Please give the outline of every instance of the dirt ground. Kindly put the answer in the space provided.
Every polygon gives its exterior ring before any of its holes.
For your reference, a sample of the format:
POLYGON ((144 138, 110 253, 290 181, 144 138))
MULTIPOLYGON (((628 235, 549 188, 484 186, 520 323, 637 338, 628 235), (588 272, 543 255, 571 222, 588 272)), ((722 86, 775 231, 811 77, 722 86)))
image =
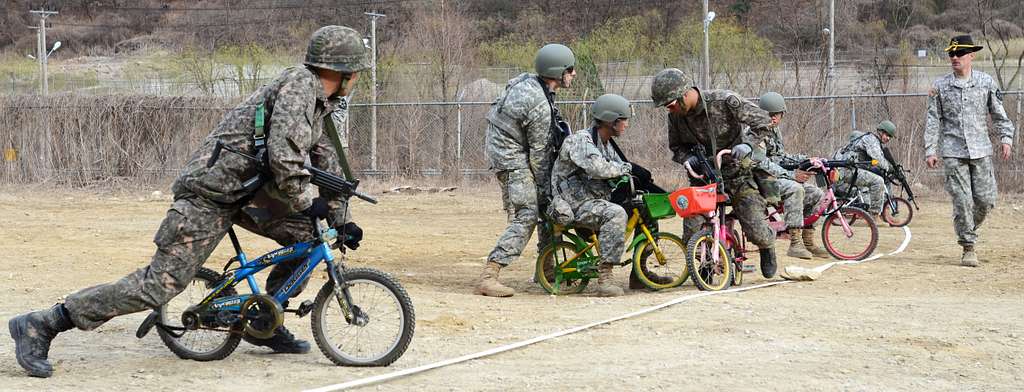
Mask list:
MULTIPOLYGON (((913 238, 905 253, 859 265, 832 268, 820 280, 695 299, 666 309, 484 359, 427 372, 365 389, 437 391, 460 390, 899 390, 1016 391, 1024 381, 1024 265, 1019 257, 1024 245, 1024 198, 1003 196, 997 211, 984 226, 980 246, 981 268, 959 267, 948 202, 939 195, 925 202, 911 225, 913 238)), ((377 206, 356 202, 355 215, 368 237, 348 264, 378 268, 397 276, 415 301, 417 331, 408 352, 390 368, 336 368, 316 348, 308 355, 274 355, 244 343, 226 360, 204 363, 177 359, 153 333, 140 341, 133 336, 143 313, 117 318, 93 332, 72 331, 58 336, 50 353, 57 372, 49 379, 28 378, 16 363, 7 328, 0 330, 0 390, 296 390, 334 384, 463 355, 615 316, 697 292, 693 285, 656 293, 633 291, 624 297, 608 299, 590 296, 550 297, 531 281, 535 246, 501 276, 519 292, 513 298, 497 299, 472 295, 472 283, 504 223, 498 195, 491 186, 479 194, 461 190, 451 194, 385 195, 377 206)), ((73 290, 111 281, 145 264, 155 248, 151 240, 170 201, 142 191, 116 195, 34 189, 0 190, 0 319, 48 306, 73 290)), ((891 252, 905 237, 900 229, 883 228, 879 252, 891 252)), ((242 242, 250 255, 276 247, 270 241, 243 234, 242 242)), ((285 321, 298 336, 312 340, 308 320, 288 315, 285 321)), ((207 266, 218 270, 230 255, 230 243, 224 243, 207 266)), ((321 282, 314 280, 300 299, 313 298, 321 282)), ((764 282, 758 273, 750 273, 744 285, 764 282)), ((811 267, 826 261, 816 260, 798 264, 811 267)), ((795 259, 783 258, 782 265, 797 264, 795 259)), ((662 228, 680 226, 676 220, 662 228)))

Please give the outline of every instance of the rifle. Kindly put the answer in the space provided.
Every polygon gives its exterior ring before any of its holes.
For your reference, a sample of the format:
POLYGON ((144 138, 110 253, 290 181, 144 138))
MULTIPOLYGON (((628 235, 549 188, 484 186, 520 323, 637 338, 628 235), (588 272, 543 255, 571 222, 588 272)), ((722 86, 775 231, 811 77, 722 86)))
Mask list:
POLYGON ((894 158, 890 151, 887 147, 883 146, 882 150, 884 158, 889 162, 892 167, 892 170, 886 174, 886 180, 891 183, 898 185, 906 192, 908 200, 914 205, 915 209, 919 209, 909 183, 905 175, 909 171, 904 169, 894 158))

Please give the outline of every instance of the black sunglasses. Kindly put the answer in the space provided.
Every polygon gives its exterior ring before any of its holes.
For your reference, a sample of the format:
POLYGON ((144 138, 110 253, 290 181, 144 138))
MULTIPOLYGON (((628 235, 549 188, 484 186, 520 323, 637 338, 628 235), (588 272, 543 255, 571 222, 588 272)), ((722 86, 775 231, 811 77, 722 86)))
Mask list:
POLYGON ((565 73, 572 73, 574 70, 574 66, 570 66, 565 69, 565 73))
POLYGON ((949 59, 950 58, 959 57, 963 57, 968 54, 972 52, 966 49, 960 49, 958 50, 948 52, 949 59))

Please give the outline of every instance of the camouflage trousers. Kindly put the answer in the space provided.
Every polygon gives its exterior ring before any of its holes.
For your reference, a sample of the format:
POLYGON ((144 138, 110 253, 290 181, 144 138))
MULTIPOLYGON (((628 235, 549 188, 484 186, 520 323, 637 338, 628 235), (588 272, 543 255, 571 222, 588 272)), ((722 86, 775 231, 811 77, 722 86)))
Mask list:
MULTIPOLYGON (((497 241, 495 246, 488 256, 487 260, 506 266, 521 255, 540 219, 538 203, 537 188, 531 171, 525 168, 501 171, 496 174, 502 194, 504 208, 508 215, 508 225, 497 241)), ((538 236, 538 252, 551 241, 552 235, 550 226, 541 224, 538 236)))
POLYGON ((945 188, 952 198, 953 206, 953 222, 959 245, 973 245, 977 240, 976 230, 980 227, 989 212, 994 208, 997 196, 997 185, 995 179, 991 157, 986 157, 977 159, 955 158, 943 158, 945 177, 945 188))
POLYGON ((823 196, 822 190, 808 182, 802 183, 786 178, 779 178, 776 182, 781 194, 784 211, 784 218, 788 228, 804 228, 804 218, 813 214, 823 196))
MULTIPOLYGON (((298 214, 273 222, 257 225, 241 213, 238 208, 218 205, 200 197, 189 197, 176 200, 168 211, 154 238, 157 249, 149 264, 114 282, 84 289, 67 296, 65 305, 75 326, 84 330, 91 330, 117 316, 156 308, 168 302, 183 290, 191 282, 198 270, 225 236, 233 221, 254 233, 275 239, 279 244, 286 245, 308 239, 312 233, 312 222, 298 214)), ((267 292, 275 292, 302 262, 295 262, 278 264, 271 272, 267 282, 267 292)), ((293 295, 301 291, 301 286, 293 295)))
MULTIPOLYGON (((628 216, 622 206, 606 200, 597 199, 585 201, 573 210, 575 217, 571 226, 586 228, 597 232, 599 244, 599 252, 601 256, 601 262, 607 264, 617 264, 621 261, 625 246, 625 230, 628 216)), ((581 235, 590 236, 586 231, 576 229, 581 235)))
MULTIPOLYGON (((729 191, 732 202, 732 213, 740 223, 743 232, 747 240, 756 245, 761 249, 773 249, 776 237, 775 232, 767 223, 766 208, 766 202, 757 189, 749 186, 741 186, 738 191, 729 191)), ((688 241, 691 236, 697 232, 706 221, 704 216, 686 218, 683 223, 683 241, 688 241)), ((735 186, 728 189, 737 189, 735 186)))
MULTIPOLYGON (((853 170, 845 169, 840 169, 840 174, 844 185, 842 189, 851 189, 855 185, 864 201, 868 206, 869 213, 876 215, 880 214, 885 200, 885 180, 879 175, 866 170, 857 170, 855 174, 853 170), (856 178, 851 184, 851 178, 856 174, 856 178)), ((856 195, 849 195, 852 197, 856 195)))

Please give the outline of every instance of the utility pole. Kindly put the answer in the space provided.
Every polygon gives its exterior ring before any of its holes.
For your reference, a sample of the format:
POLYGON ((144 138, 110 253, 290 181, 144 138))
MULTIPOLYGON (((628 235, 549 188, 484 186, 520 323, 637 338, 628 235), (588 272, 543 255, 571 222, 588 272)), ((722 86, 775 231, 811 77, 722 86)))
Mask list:
POLYGON ((370 140, 371 148, 371 170, 378 170, 377 145, 377 108, 376 104, 377 98, 377 61, 376 38, 376 24, 377 18, 386 16, 386 15, 372 12, 363 13, 371 18, 371 49, 372 53, 371 58, 371 128, 370 140))
MULTIPOLYGON (((834 60, 835 32, 834 20, 835 8, 835 0, 830 0, 829 5, 829 18, 828 37, 829 41, 828 50, 828 59, 826 81, 826 95, 833 95, 836 90, 834 86, 835 82, 834 60)), ((835 99, 830 97, 829 104, 830 132, 835 129, 835 99)))
POLYGON ((703 29, 703 54, 702 77, 702 82, 700 87, 706 89, 710 89, 709 54, 709 34, 708 30, 709 25, 708 14, 708 0, 702 0, 703 11, 702 13, 703 17, 702 21, 703 29))
POLYGON ((58 12, 41 10, 30 10, 30 13, 35 14, 40 17, 37 38, 37 58, 40 64, 41 84, 40 92, 43 96, 48 94, 48 77, 47 60, 48 56, 46 44, 46 23, 45 21, 47 17, 58 14, 58 12))

